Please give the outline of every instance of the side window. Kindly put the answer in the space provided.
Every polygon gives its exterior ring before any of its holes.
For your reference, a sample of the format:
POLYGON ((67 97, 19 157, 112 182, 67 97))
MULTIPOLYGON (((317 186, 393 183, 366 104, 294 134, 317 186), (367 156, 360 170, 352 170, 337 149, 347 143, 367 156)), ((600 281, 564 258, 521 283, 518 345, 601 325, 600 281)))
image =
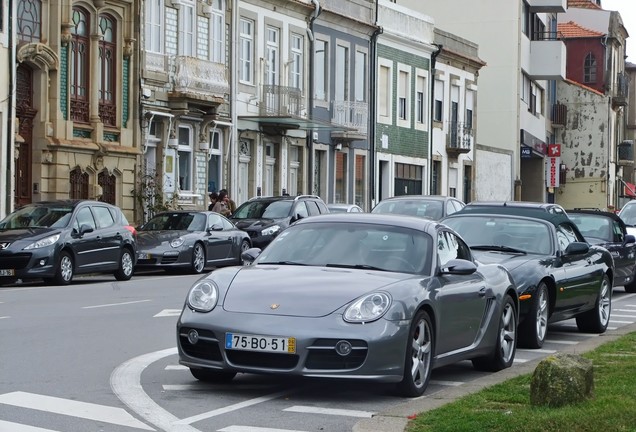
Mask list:
POLYGON ((79 228, 83 225, 87 225, 96 230, 96 224, 91 211, 89 207, 84 207, 78 211, 74 225, 76 230, 79 232, 79 228))
POLYGON ((448 215, 452 214, 456 212, 456 210, 453 204, 452 200, 450 200, 446 202, 446 215, 448 215))
POLYGON ((208 218, 208 227, 211 227, 215 225, 218 226, 222 226, 225 228, 221 218, 219 215, 211 214, 208 218))
POLYGON ((303 201, 301 201, 296 203, 296 206, 294 212, 294 216, 304 218, 309 216, 308 212, 307 207, 303 201))
POLYGON ((575 232, 572 227, 567 224, 562 224, 557 227, 557 238, 560 250, 563 251, 570 245, 568 244, 579 241, 575 232))
POLYGON ((612 221, 613 237, 614 241, 617 242, 623 242, 624 238, 623 230, 621 224, 617 221, 612 221))
POLYGON ((221 218, 221 222, 223 225, 224 230, 230 230, 235 228, 233 224, 231 222, 224 218, 221 218))
POLYGON ((308 201, 304 202, 306 203, 308 210, 309 214, 313 216, 318 215, 322 213, 325 213, 326 211, 321 212, 318 205, 315 201, 308 201))
POLYGON ((99 228, 106 228, 114 225, 115 222, 111 213, 107 207, 103 206, 94 206, 93 209, 95 219, 99 228))
POLYGON ((324 214, 329 212, 329 211, 327 207, 322 201, 318 201, 314 203, 318 206, 318 207, 321 214, 324 214))
POLYGON ((440 267, 444 267, 449 261, 458 257, 458 245, 456 237, 450 233, 446 231, 442 231, 438 233, 438 259, 440 267))
POLYGON ((458 211, 462 210, 465 205, 465 204, 461 203, 463 202, 452 200, 454 201, 452 201, 456 211, 458 211))

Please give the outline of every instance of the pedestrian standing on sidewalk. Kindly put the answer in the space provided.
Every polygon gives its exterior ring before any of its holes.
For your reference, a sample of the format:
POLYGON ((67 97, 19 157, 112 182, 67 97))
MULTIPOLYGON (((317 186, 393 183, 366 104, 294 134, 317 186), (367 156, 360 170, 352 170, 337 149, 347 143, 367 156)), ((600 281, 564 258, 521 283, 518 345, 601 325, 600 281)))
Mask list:
POLYGON ((234 201, 230 198, 229 193, 227 190, 228 189, 222 189, 219 193, 223 192, 225 193, 227 197, 227 201, 229 209, 231 213, 229 214, 233 214, 236 210, 236 205, 234 201))
POLYGON ((211 211, 213 211, 227 217, 231 214, 231 212, 228 203, 228 198, 226 193, 222 189, 218 195, 218 199, 215 204, 211 211))
POLYGON ((214 206, 218 200, 219 194, 216 192, 211 192, 210 195, 209 193, 210 203, 208 207, 208 211, 213 211, 214 206))

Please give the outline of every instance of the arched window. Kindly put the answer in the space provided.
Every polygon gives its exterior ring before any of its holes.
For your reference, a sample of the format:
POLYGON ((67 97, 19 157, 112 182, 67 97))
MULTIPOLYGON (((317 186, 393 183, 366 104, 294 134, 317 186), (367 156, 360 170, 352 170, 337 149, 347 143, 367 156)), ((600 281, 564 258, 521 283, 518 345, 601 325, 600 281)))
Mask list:
POLYGON ((78 167, 70 172, 70 188, 69 199, 88 199, 88 193, 89 177, 88 173, 84 172, 78 167))
POLYGON ((115 205, 116 195, 116 178, 114 174, 109 174, 107 169, 105 169, 98 174, 98 185, 102 187, 102 195, 100 201, 108 203, 115 205))
POLYGON ((593 53, 588 53, 585 58, 584 65, 584 83, 596 83, 597 77, 597 66, 596 59, 593 53))
POLYGON ((71 45, 70 86, 71 112, 71 119, 76 122, 89 123, 89 99, 88 95, 89 61, 89 38, 90 32, 88 14, 84 9, 78 7, 74 7, 72 17, 73 26, 71 30, 73 36, 71 45))
POLYGON ((116 33, 115 20, 109 15, 103 14, 99 16, 99 33, 101 37, 99 43, 99 58, 101 75, 101 79, 99 83, 99 113, 102 123, 107 126, 116 127, 116 121, 115 89, 116 75, 116 33))
POLYGON ((19 0, 17 6, 17 31, 19 40, 23 42, 40 42, 41 34, 41 15, 42 5, 40 0, 19 0))

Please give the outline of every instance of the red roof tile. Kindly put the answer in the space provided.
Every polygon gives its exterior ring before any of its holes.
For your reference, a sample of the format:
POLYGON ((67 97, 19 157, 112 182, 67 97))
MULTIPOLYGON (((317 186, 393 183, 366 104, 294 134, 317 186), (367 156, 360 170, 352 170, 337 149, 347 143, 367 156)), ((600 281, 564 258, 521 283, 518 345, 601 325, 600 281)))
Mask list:
POLYGON ((595 9, 602 10, 601 6, 597 5, 594 1, 595 0, 569 0, 567 1, 568 5, 568 8, 576 8, 595 9))
POLYGON ((583 88, 589 91, 599 95, 602 96, 606 96, 601 92, 593 88, 583 84, 570 79, 565 79, 564 82, 583 88))
POLYGON ((573 21, 570 21, 566 23, 558 23, 558 33, 564 38, 587 38, 600 37, 605 35, 603 33, 583 27, 573 21))

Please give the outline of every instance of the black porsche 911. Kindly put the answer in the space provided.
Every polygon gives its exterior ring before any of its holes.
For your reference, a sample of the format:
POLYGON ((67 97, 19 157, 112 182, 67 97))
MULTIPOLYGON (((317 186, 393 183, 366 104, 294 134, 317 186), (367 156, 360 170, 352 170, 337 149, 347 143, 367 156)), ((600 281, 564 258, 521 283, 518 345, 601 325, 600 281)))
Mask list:
POLYGON ((627 233, 626 223, 615 213, 597 210, 590 210, 576 209, 567 211, 570 218, 577 226, 587 241, 591 244, 599 245, 607 249, 612 255, 614 259, 615 271, 614 286, 623 286, 626 292, 632 293, 636 291, 636 236, 627 233))
POLYGON ((237 228, 227 219, 218 213, 206 211, 171 211, 158 214, 137 229, 137 262, 136 269, 143 268, 160 268, 166 270, 184 269, 196 273, 202 273, 207 266, 233 265, 242 263, 241 254, 251 247, 249 235, 245 232, 237 228))
POLYGON ((575 318, 578 329, 583 332, 604 333, 608 325, 611 311, 611 299, 614 276, 614 261, 608 249, 588 243, 564 210, 546 204, 510 203, 493 205, 467 205, 463 210, 446 218, 441 221, 456 231, 465 239, 477 260, 483 263, 500 263, 509 270, 517 285, 520 302, 519 344, 531 348, 541 348, 546 336, 548 323, 575 318))

